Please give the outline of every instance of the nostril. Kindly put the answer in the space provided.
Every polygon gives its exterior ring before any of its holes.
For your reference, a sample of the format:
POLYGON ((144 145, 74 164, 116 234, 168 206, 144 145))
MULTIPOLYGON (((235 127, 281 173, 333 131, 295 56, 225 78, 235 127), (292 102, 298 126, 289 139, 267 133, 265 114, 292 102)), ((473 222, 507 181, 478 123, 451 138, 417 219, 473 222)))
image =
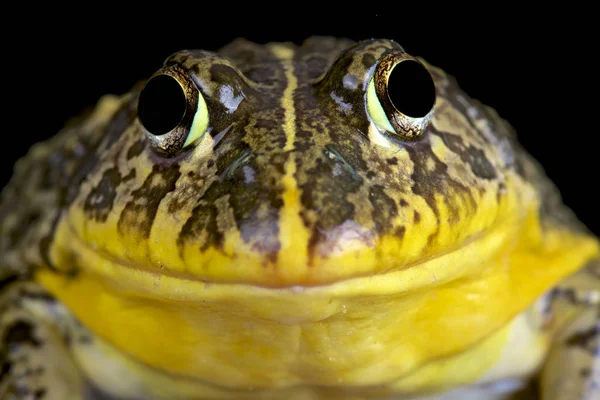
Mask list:
POLYGON ((326 158, 327 159, 336 164, 337 168, 334 167, 334 175, 336 175, 336 170, 338 176, 341 172, 341 168, 345 170, 355 179, 360 180, 360 178, 356 172, 356 171, 352 165, 344 159, 342 155, 334 149, 329 146, 325 146, 323 152, 326 158))
POLYGON ((253 168, 244 168, 251 160, 254 156, 250 148, 244 148, 237 156, 232 159, 219 176, 219 181, 227 180, 231 180, 235 178, 238 173, 240 169, 243 169, 244 176, 244 183, 251 183, 254 181, 256 173, 253 168))

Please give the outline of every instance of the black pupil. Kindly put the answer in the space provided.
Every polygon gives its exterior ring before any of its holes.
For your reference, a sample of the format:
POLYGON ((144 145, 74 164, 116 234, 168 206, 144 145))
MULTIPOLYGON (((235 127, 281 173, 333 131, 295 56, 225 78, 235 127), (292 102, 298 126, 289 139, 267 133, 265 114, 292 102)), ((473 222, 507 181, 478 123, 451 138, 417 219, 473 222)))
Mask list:
POLYGON ((388 82, 388 95, 395 108, 406 116, 417 118, 424 117, 432 108, 435 102, 435 85, 429 73, 424 66, 417 62, 408 60, 397 64, 390 74, 388 82))
POLYGON ((177 81, 172 77, 168 75, 159 75, 152 78, 145 86, 140 95, 138 105, 138 116, 140 121, 147 130, 154 135, 162 135, 171 131, 179 124, 185 113, 186 107, 186 98, 183 90, 177 81))

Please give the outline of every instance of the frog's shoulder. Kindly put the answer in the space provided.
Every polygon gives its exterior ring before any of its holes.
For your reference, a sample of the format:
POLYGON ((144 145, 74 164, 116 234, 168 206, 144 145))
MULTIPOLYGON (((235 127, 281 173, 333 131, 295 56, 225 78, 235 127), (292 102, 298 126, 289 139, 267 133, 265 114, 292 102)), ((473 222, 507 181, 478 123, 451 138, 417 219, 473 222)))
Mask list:
POLYGON ((29 150, 15 165, 11 179, 0 194, 0 252, 2 256, 0 263, 0 280, 12 275, 27 275, 32 267, 43 266, 53 267, 47 257, 55 225, 62 209, 70 204, 78 192, 79 187, 91 165, 97 162, 98 155, 111 137, 120 134, 131 113, 131 94, 120 97, 108 95, 100 99, 97 104, 71 120, 55 135, 44 141, 34 144, 29 150))
POLYGON ((494 132, 499 133, 504 137, 511 141, 511 145, 514 149, 514 160, 517 173, 520 175, 536 189, 540 202, 539 215, 543 227, 550 229, 557 227, 570 230, 576 233, 591 234, 587 227, 579 220, 574 212, 564 204, 559 188, 554 183, 548 176, 544 168, 522 145, 518 140, 517 131, 508 121, 500 116, 496 110, 475 100, 474 104, 483 112, 486 119, 493 128, 494 132))

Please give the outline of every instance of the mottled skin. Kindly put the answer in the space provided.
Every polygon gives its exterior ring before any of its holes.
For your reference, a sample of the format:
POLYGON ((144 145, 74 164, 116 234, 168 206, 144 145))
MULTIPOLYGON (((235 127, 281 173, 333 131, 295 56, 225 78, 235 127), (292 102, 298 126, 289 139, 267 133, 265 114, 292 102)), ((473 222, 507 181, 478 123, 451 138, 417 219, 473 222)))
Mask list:
MULTIPOLYGON (((240 39, 217 52, 181 51, 168 58, 160 72, 174 69, 205 100, 209 118, 205 134, 184 149, 175 133, 162 144, 144 129, 136 114, 141 84, 122 97, 105 97, 89 115, 73 121, 51 140, 36 145, 16 166, 13 178, 2 194, 0 205, 0 355, 2 363, 0 398, 74 398, 108 396, 119 398, 353 398, 430 396, 503 398, 495 382, 526 382, 537 375, 542 400, 592 398, 599 395, 598 359, 600 282, 599 243, 561 202, 558 192, 534 160, 521 148, 511 127, 491 109, 471 99, 442 70, 426 65, 435 83, 437 102, 420 130, 404 135, 386 130, 369 107, 368 88, 381 59, 392 52, 403 54, 399 44, 377 39, 358 43, 332 38, 310 38, 300 48, 289 44, 258 45, 240 39)), ((190 113, 177 132, 190 131, 190 113)))

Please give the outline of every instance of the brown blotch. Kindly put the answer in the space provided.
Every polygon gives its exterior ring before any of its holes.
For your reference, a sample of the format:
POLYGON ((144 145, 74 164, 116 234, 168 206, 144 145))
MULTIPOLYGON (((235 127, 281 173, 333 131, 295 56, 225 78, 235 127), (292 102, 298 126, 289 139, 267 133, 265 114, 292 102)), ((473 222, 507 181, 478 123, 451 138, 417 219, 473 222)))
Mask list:
POLYGON ((588 367, 583 367, 585 368, 581 368, 579 372, 580 376, 585 379, 589 378, 591 375, 592 369, 588 367))
POLYGON ((491 163, 485 155, 483 150, 470 146, 467 153, 465 153, 464 159, 471 167, 472 172, 477 176, 483 179, 494 179, 497 177, 496 168, 491 163))
POLYGON ((444 132, 439 132, 443 140, 451 151, 457 154, 465 164, 469 165, 474 175, 480 178, 489 180, 494 179, 497 177, 496 169, 486 156, 483 150, 475 147, 473 145, 465 146, 463 142, 463 138, 459 136, 444 132))
POLYGON ((256 125, 255 126, 256 128, 273 129, 278 129, 281 125, 281 121, 279 121, 275 119, 262 118, 258 118, 256 121, 256 125))
POLYGON ((52 303, 46 306, 52 306, 58 301, 48 293, 44 291, 36 291, 36 289, 30 290, 32 289, 22 286, 18 289, 19 297, 24 300, 25 298, 40 301, 47 303, 52 303))
POLYGON ((125 182, 129 181, 130 180, 135 178, 136 176, 136 169, 134 168, 132 168, 129 173, 122 178, 122 181, 125 182))
POLYGON ((177 242, 182 253, 184 244, 188 241, 199 241, 199 246, 200 250, 204 251, 210 247, 221 248, 223 243, 224 238, 223 233, 219 231, 217 221, 218 209, 214 206, 205 201, 201 201, 197 207, 193 211, 191 216, 187 220, 179 234, 177 242))
POLYGON ((149 237, 151 228, 161 201, 167 194, 175 189, 175 184, 181 173, 177 164, 166 167, 156 164, 142 185, 131 193, 133 199, 127 203, 120 216, 118 224, 119 233, 128 234, 134 233, 145 238, 149 237))
POLYGON ((363 66, 367 69, 371 68, 375 62, 376 60, 373 54, 367 53, 368 54, 364 54, 361 61, 362 61, 363 66))
POLYGON ((145 139, 140 139, 130 146, 127 152, 126 156, 127 160, 129 160, 141 154, 145 147, 146 143, 145 139))
POLYGON ((1 343, 9 345, 8 348, 12 346, 27 343, 34 347, 39 347, 42 343, 39 339, 35 337, 34 332, 34 326, 29 322, 22 320, 17 320, 7 329, 1 343))
POLYGON ((499 182, 498 187, 496 193, 496 199, 498 204, 500 204, 503 197, 504 197, 506 190, 506 184, 505 186, 504 182, 499 182))
MULTIPOLYGON (((454 183, 449 176, 447 172, 447 165, 440 161, 438 157, 433 152, 429 143, 425 141, 421 141, 414 146, 407 146, 405 147, 414 165, 414 169, 411 177, 413 184, 411 188, 414 194, 422 197, 426 202, 434 214, 437 220, 439 220, 439 211, 435 199, 435 194, 439 193, 443 195, 448 195, 448 186, 454 183), (433 161, 434 165, 433 171, 430 171, 427 165, 428 161, 433 161)), ((439 234, 440 228, 438 223, 435 230, 428 238, 428 246, 432 244, 439 234)), ((455 207, 450 209, 451 215, 452 219, 455 207)))
POLYGON ((406 229, 404 226, 394 228, 393 235, 400 239, 403 239, 404 235, 405 235, 406 229))
POLYGON ((378 185, 375 185, 369 189, 369 200, 373 206, 372 217, 376 231, 379 234, 390 231, 393 227, 392 219, 398 214, 397 206, 394 200, 386 194, 382 186, 378 185))
POLYGON ((271 85, 279 80, 274 70, 266 66, 256 66, 252 68, 245 71, 246 76, 252 80, 266 85, 271 85))
MULTIPOLYGON (((348 198, 348 194, 357 192, 363 184, 362 180, 349 169, 344 167, 344 163, 337 158, 333 159, 327 157, 326 159, 320 158, 316 160, 314 168, 308 169, 305 173, 312 179, 300 184, 301 194, 301 202, 304 209, 300 214, 309 229, 313 231, 309 246, 309 253, 312 257, 315 253, 315 245, 327 243, 329 233, 333 232, 348 220, 353 221, 356 216, 355 206, 348 198), (319 217, 313 227, 308 217, 309 212, 317 213, 319 217), (334 176, 333 171, 336 164, 340 165, 339 173, 334 176)), ((326 250, 328 246, 321 246, 320 250, 326 250)))
MULTIPOLYGON (((199 248, 203 251, 211 247, 218 249, 222 248, 224 233, 220 231, 218 223, 219 211, 213 204, 226 195, 229 209, 232 213, 235 224, 239 230, 241 237, 252 249, 262 254, 267 260, 274 261, 280 248, 278 219, 279 211, 283 205, 280 193, 276 189, 276 185, 268 184, 266 176, 262 175, 263 169, 259 168, 255 157, 248 147, 233 159, 229 159, 230 163, 219 176, 219 179, 210 184, 185 223, 179 235, 178 242, 181 251, 186 243, 197 243, 199 248), (249 168, 253 173, 253 179, 249 179, 246 175, 249 168)), ((273 166, 273 161, 267 163, 273 166)))
MULTIPOLYGON (((280 249, 279 234, 279 213, 283 205, 281 194, 276 182, 268 182, 255 157, 249 157, 245 160, 243 168, 238 168, 228 176, 229 194, 229 202, 236 223, 239 229, 242 239, 256 251, 262 253, 270 261, 275 262, 280 249), (244 168, 253 171, 253 179, 248 180, 244 168)), ((276 169, 279 174, 283 174, 285 158, 281 155, 274 154, 270 158, 269 164, 276 169)))
POLYGON ((113 207, 114 199, 116 198, 117 188, 122 181, 121 176, 116 166, 105 171, 100 181, 96 187, 94 187, 86 199, 84 206, 84 211, 89 218, 94 220, 97 222, 105 222, 113 207))
POLYGON ((413 219, 414 223, 417 224, 420 222, 421 218, 420 213, 416 210, 414 210, 414 214, 413 219))
POLYGON ((568 346, 579 347, 591 353, 595 356, 600 356, 600 324, 594 324, 594 325, 585 330, 576 332, 568 338, 565 342, 568 346))

